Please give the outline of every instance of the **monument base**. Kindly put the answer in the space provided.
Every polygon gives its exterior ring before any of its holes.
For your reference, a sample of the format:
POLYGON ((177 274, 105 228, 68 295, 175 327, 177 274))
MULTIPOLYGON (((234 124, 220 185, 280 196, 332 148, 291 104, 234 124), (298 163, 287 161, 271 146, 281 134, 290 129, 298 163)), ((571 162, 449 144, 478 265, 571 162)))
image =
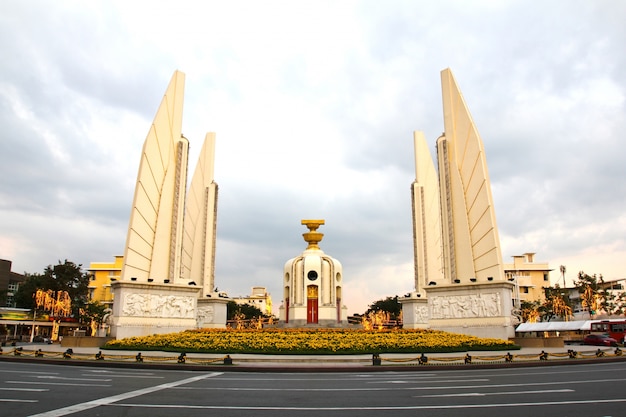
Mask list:
POLYGON ((407 297, 400 299, 403 310, 403 328, 412 329, 429 329, 469 335, 484 338, 494 338, 507 340, 515 335, 515 328, 512 314, 512 296, 514 284, 507 281, 431 286, 425 289, 426 297, 414 292, 407 297))
POLYGON ((343 306, 339 312, 336 306, 322 306, 317 309, 316 314, 313 315, 316 319, 314 323, 311 322, 307 306, 301 305, 293 305, 289 307, 288 316, 283 305, 279 307, 279 322, 281 327, 292 328, 303 328, 307 327, 318 328, 337 328, 350 327, 347 318, 347 307, 343 306))
POLYGON ((398 299, 402 306, 403 328, 406 329, 428 329, 429 325, 428 300, 421 294, 413 292, 406 297, 398 299))
POLYGON ((431 329, 463 334, 484 338, 494 338, 506 340, 515 335, 515 329, 512 313, 513 308, 512 299, 514 284, 508 281, 474 283, 431 286, 425 289, 428 297, 429 309, 429 324, 431 329))
POLYGON ((213 294, 208 294, 206 299, 198 299, 197 304, 197 328, 226 328, 227 316, 227 305, 229 300, 231 299, 220 297, 217 292, 213 294))
POLYGON ((114 294, 113 312, 111 318, 111 336, 117 339, 155 334, 173 333, 196 328, 196 317, 197 299, 201 288, 193 286, 170 284, 141 283, 125 281, 114 281, 111 286, 114 294))

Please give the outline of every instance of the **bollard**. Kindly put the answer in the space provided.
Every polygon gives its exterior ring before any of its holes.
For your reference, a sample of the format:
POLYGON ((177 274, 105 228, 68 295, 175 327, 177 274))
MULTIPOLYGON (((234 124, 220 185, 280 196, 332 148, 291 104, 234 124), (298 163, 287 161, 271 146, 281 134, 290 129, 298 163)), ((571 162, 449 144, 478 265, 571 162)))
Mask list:
POLYGON ((569 349, 568 350, 568 355, 570 359, 575 359, 577 356, 577 352, 575 350, 569 349))
POLYGON ((466 364, 470 364, 472 363, 472 359, 471 355, 467 354, 466 355, 464 359, 464 363, 466 364))
POLYGON ((539 359, 542 360, 547 360, 548 358, 548 353, 546 353, 546 352, 542 350, 541 354, 539 355, 539 359))
POLYGON ((379 354, 378 353, 374 353, 372 356, 372 365, 375 366, 380 366, 381 364, 381 359, 379 354))
POLYGON ((63 354, 63 358, 66 359, 71 359, 71 355, 73 354, 73 350, 70 348, 68 348, 63 354))
POLYGON ((178 363, 185 363, 186 359, 186 353, 182 352, 184 353, 182 353, 178 356, 178 360, 177 358, 178 363))
POLYGON ((136 355, 135 360, 136 358, 136 362, 143 362, 143 358, 141 353, 140 352, 136 355))
POLYGON ((423 352, 419 358, 418 363, 421 365, 423 365, 427 363, 428 361, 428 359, 424 353, 423 352))
POLYGON ((512 362, 513 360, 513 355, 510 354, 510 352, 506 352, 508 353, 505 356, 505 361, 508 362, 512 362))
POLYGON ((231 365, 233 364, 232 357, 231 359, 230 355, 226 355, 223 359, 223 364, 226 365, 231 365))
POLYGON ((44 355, 41 349, 38 349, 35 353, 35 357, 43 357, 44 355))
POLYGON ((95 359, 98 360, 104 360, 104 357, 101 351, 100 350, 97 354, 96 352, 95 359))

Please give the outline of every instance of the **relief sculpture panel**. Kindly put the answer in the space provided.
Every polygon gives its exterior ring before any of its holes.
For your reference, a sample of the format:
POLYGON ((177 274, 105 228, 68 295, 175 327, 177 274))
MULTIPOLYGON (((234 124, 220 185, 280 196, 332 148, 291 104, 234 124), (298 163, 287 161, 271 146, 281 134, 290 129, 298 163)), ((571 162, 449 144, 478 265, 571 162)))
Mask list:
POLYGON ((214 315, 214 307, 209 305, 209 306, 198 307, 198 316, 197 318, 199 323, 213 323, 214 315))
POLYGON ((502 307, 500 293, 489 293, 487 294, 459 295, 447 296, 436 296, 431 298, 432 319, 460 318, 495 317, 502 315, 502 307))
POLYGON ((426 306, 419 306, 415 308, 415 323, 423 324, 428 323, 428 307, 426 306))
POLYGON ((123 314, 127 316, 146 317, 179 318, 194 318, 194 298, 188 297, 169 295, 158 295, 134 293, 132 294, 127 294, 124 299, 123 310, 123 314))

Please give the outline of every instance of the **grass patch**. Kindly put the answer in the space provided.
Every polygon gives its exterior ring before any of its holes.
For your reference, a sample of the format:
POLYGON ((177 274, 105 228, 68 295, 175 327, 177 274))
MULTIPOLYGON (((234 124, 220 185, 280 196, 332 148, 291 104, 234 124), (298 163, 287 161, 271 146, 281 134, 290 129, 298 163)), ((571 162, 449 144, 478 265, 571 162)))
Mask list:
POLYGON ((499 339, 490 339, 433 330, 389 330, 375 331, 344 329, 272 329, 250 330, 214 329, 200 329, 175 333, 126 338, 107 342, 103 349, 208 353, 222 353, 226 354, 241 353, 276 354, 360 354, 383 353, 432 353, 478 351, 493 351, 519 349, 513 342, 499 339))

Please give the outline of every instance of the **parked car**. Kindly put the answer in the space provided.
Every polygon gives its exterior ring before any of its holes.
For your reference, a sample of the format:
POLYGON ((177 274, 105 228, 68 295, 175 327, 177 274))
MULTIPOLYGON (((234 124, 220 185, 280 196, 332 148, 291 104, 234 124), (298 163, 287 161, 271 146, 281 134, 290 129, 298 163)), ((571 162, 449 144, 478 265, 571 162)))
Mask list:
POLYGON ((33 342, 36 343, 44 343, 51 344, 52 342, 50 338, 39 335, 37 335, 33 338, 33 342))
POLYGON ((617 341, 613 338, 603 334, 590 334, 584 337, 584 345, 607 346, 617 346, 617 341))

